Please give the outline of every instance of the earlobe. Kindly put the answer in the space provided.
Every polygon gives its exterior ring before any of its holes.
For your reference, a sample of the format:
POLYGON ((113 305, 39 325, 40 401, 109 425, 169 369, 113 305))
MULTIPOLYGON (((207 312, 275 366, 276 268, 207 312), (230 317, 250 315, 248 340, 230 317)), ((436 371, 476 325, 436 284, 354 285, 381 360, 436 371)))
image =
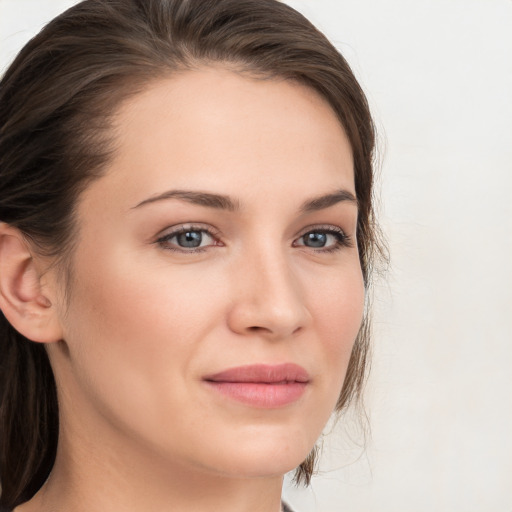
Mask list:
POLYGON ((20 231, 0 221, 0 310, 15 329, 31 341, 48 343, 60 340, 62 335, 56 312, 49 297, 42 291, 41 280, 33 256, 27 243, 20 231))

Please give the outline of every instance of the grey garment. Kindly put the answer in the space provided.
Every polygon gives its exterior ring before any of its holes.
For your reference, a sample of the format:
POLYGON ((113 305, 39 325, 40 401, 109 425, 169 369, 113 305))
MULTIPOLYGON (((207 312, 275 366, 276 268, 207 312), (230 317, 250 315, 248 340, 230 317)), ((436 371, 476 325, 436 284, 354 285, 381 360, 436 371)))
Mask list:
MULTIPOLYGON (((282 512, 293 512, 293 510, 284 502, 282 502, 282 512)), ((0 506, 0 512, 11 512, 11 511, 5 508, 0 506)))
POLYGON ((289 505, 284 502, 282 502, 282 512, 294 512, 290 507, 289 505))

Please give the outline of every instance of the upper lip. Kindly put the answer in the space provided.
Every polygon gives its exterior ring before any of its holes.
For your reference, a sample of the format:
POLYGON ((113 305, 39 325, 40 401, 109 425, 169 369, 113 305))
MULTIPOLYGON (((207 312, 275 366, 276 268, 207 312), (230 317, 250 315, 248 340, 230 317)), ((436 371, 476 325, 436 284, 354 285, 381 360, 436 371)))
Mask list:
POLYGON ((294 363, 285 363, 283 364, 262 364, 248 365, 230 368, 211 375, 205 376, 203 380, 214 382, 231 382, 254 383, 271 383, 296 382, 307 383, 310 379, 308 372, 302 367, 294 363))

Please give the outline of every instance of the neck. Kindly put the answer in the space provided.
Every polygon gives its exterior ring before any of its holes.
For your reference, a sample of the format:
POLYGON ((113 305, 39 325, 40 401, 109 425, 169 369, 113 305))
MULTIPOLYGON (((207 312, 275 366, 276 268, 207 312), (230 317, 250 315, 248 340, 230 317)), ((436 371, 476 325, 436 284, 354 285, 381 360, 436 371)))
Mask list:
POLYGON ((100 433, 82 432, 77 443, 76 430, 71 437, 65 430, 60 433, 58 454, 52 472, 46 483, 33 499, 17 508, 15 512, 63 512, 71 510, 75 512, 89 512, 93 510, 108 510, 112 512, 139 512, 145 510, 196 512, 216 510, 224 512, 279 512, 283 479, 281 475, 266 477, 241 477, 216 473, 193 465, 171 463, 158 455, 124 440, 118 443, 107 443, 100 433))

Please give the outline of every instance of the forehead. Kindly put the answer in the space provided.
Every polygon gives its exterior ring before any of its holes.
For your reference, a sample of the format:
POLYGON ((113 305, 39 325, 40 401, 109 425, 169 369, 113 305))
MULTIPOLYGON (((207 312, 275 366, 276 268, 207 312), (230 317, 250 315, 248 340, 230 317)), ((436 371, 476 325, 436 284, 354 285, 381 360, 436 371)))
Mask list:
POLYGON ((242 192, 271 194, 293 184, 309 196, 316 191, 308 192, 307 188, 317 187, 354 189, 353 165, 350 145, 341 124, 330 106, 316 91, 292 81, 254 78, 221 68, 206 68, 187 72, 151 83, 144 91, 133 97, 122 106, 115 119, 117 145, 114 157, 107 174, 109 179, 129 194, 132 202, 169 188, 193 188, 237 196, 242 192))

